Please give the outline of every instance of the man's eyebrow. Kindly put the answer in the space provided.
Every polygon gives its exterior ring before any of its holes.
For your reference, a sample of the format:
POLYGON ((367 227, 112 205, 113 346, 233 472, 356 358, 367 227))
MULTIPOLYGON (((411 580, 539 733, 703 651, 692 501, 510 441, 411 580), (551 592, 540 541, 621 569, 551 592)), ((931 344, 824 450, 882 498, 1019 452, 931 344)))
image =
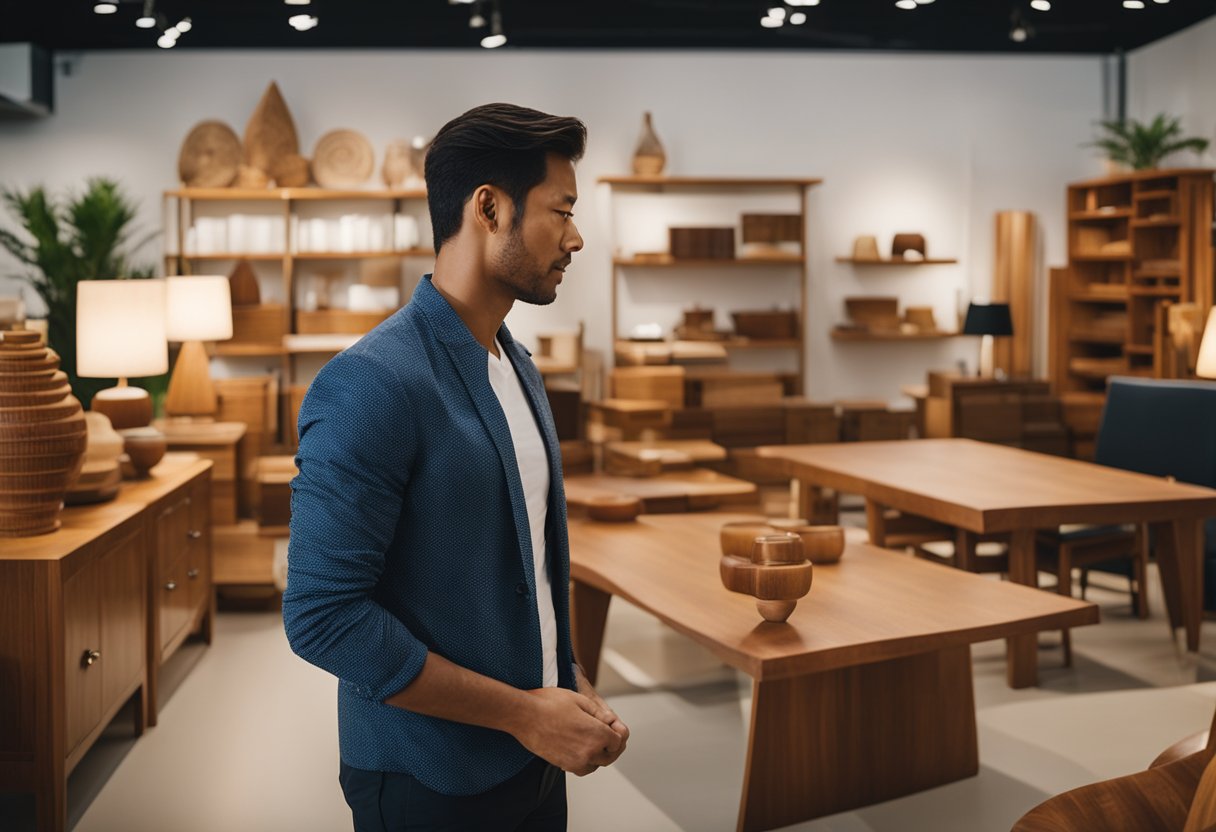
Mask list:
POLYGON ((577 196, 566 194, 562 199, 562 201, 571 205, 572 207, 577 201, 577 196))

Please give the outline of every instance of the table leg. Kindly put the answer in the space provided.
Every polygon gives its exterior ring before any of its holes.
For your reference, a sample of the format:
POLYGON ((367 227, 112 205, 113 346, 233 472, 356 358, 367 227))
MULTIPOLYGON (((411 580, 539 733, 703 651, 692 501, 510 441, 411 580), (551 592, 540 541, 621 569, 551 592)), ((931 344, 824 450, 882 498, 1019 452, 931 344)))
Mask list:
POLYGON ((954 556, 954 566, 959 569, 970 572, 976 571, 976 548, 979 535, 966 529, 958 528, 955 533, 954 556))
POLYGON ((1157 544, 1157 557, 1171 628, 1185 627, 1187 648, 1191 652, 1198 651, 1202 610, 1203 582, 1203 523, 1201 519, 1189 518, 1170 522, 1152 523, 1150 527, 1157 544))
MULTIPOLYGON (((1031 633, 1007 638, 1007 683, 1012 688, 1022 688, 1034 686, 1038 684, 1037 663, 1037 633, 1031 633)), ((1029 586, 1037 586, 1035 529, 1019 529, 1012 532, 1009 547, 1009 581, 1029 586)))
POLYGON ((738 825, 740 832, 766 830, 891 799, 975 775, 978 771, 978 749, 969 646, 960 647, 792 678, 754 681, 750 735, 738 825))
POLYGON ((870 544, 883 548, 886 544, 886 522, 885 515, 886 507, 872 500, 867 498, 865 503, 867 526, 870 544))
POLYGON ((571 596, 571 630, 574 654, 589 682, 596 683, 607 613, 612 595, 575 579, 572 583, 571 596))
POLYGON ((836 525, 839 521, 839 498, 837 493, 805 481, 799 481, 799 485, 797 505, 797 516, 806 518, 809 524, 816 525, 836 525))

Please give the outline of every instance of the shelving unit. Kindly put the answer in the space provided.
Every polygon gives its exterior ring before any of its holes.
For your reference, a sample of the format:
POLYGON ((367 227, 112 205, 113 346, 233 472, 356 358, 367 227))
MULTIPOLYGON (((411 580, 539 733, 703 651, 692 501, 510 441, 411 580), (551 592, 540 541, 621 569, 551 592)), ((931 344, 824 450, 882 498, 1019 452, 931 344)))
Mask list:
POLYGON ((1215 282, 1211 237, 1213 217, 1213 169, 1172 169, 1152 170, 1070 184, 1067 188, 1069 264, 1052 284, 1052 379, 1058 393, 1102 393, 1111 372, 1153 375, 1162 364, 1154 349, 1157 305, 1167 302, 1195 302, 1206 308, 1212 304, 1215 282), (1110 366, 1109 374, 1093 369, 1110 366))
MULTIPOLYGON (((252 189, 184 187, 163 192, 166 239, 164 263, 165 273, 186 275, 217 270, 227 261, 246 260, 253 264, 277 264, 281 275, 281 283, 260 273, 263 306, 242 308, 260 313, 262 321, 282 321, 277 327, 286 336, 258 341, 231 341, 215 343, 213 355, 231 359, 278 359, 281 373, 280 408, 285 425, 291 418, 291 402, 298 399, 306 379, 300 378, 296 358, 304 355, 323 356, 340 351, 352 341, 350 329, 362 320, 370 323, 377 313, 327 314, 301 310, 296 288, 302 269, 309 265, 353 263, 384 258, 416 259, 433 262, 434 250, 419 244, 427 238, 425 189, 356 190, 313 188, 252 189), (294 226, 318 213, 335 213, 341 209, 382 224, 386 244, 382 250, 301 250, 294 226), (187 232, 203 215, 213 219, 251 212, 258 217, 274 219, 282 234, 259 240, 255 250, 189 250, 187 232), (419 241, 397 239, 397 216, 411 215, 419 225, 419 241), (344 331, 328 337, 316 329, 328 320, 341 321, 344 331), (285 343, 303 331, 311 339, 305 346, 285 343)), ((406 297, 403 286, 397 285, 403 301, 406 297)))
POLYGON ((961 334, 954 332, 920 332, 912 333, 890 332, 875 332, 863 330, 855 330, 835 328, 831 332, 831 338, 836 341, 854 342, 877 341, 933 341, 956 337, 961 334))
MULTIPOLYGON (((641 254, 621 251, 614 221, 611 238, 614 253, 611 298, 611 325, 614 341, 627 339, 619 325, 621 306, 619 287, 627 271, 643 278, 648 270, 662 270, 670 280, 682 280, 681 270, 688 272, 687 279, 696 280, 695 270, 722 273, 763 266, 762 274, 782 274, 791 267, 799 267, 800 275, 796 307, 798 311, 798 334, 796 338, 766 340, 738 338, 714 342, 729 351, 780 350, 796 352, 798 370, 793 392, 801 393, 805 386, 805 329, 807 318, 807 286, 809 279, 809 262, 804 238, 797 253, 777 251, 756 256, 745 256, 728 259, 674 258, 669 255, 641 254)), ((609 186, 613 197, 622 192, 692 196, 698 200, 719 198, 735 193, 787 193, 797 198, 797 212, 804 230, 807 222, 807 195, 810 188, 823 182, 816 178, 614 176, 598 178, 598 183, 609 186)))
POLYGON ((857 266, 900 267, 924 266, 958 264, 957 258, 941 258, 917 260, 897 259, 858 259, 850 257, 836 257, 836 263, 851 264, 857 266))
POLYGON ((1189 302, 1209 308, 1216 292, 1212 239, 1214 186, 1212 169, 1161 169, 1077 182, 1067 186, 1068 266, 1051 271, 1050 368, 1054 391, 1063 401, 1082 455, 1086 454, 1103 402, 1107 379, 1113 374, 1152 377, 1165 375, 1164 357, 1158 347, 1157 322, 1162 304, 1189 302))

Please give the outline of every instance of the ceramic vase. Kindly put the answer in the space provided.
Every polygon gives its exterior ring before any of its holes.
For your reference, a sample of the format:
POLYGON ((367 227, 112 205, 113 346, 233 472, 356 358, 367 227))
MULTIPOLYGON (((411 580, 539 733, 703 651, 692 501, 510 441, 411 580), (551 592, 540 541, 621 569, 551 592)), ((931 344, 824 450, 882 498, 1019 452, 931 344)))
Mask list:
POLYGON ((663 172, 666 161, 666 156, 663 146, 653 128, 651 113, 646 111, 643 120, 643 129, 634 154, 632 166, 635 175, 658 176, 663 172))

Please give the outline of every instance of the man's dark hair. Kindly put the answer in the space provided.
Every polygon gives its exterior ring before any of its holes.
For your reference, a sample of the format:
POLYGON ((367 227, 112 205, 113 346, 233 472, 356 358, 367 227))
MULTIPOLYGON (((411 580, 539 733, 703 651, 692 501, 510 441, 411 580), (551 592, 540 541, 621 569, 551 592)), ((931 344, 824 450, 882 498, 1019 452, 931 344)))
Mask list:
POLYGON ((425 158, 425 176, 436 254, 444 243, 460 231, 464 206, 479 186, 489 184, 502 189, 511 199, 515 208, 513 224, 517 227, 522 220, 526 194, 545 179, 547 172, 547 154, 554 153, 575 163, 583 156, 586 139, 586 126, 577 118, 556 116, 511 104, 495 103, 476 107, 448 122, 434 138, 425 158))

